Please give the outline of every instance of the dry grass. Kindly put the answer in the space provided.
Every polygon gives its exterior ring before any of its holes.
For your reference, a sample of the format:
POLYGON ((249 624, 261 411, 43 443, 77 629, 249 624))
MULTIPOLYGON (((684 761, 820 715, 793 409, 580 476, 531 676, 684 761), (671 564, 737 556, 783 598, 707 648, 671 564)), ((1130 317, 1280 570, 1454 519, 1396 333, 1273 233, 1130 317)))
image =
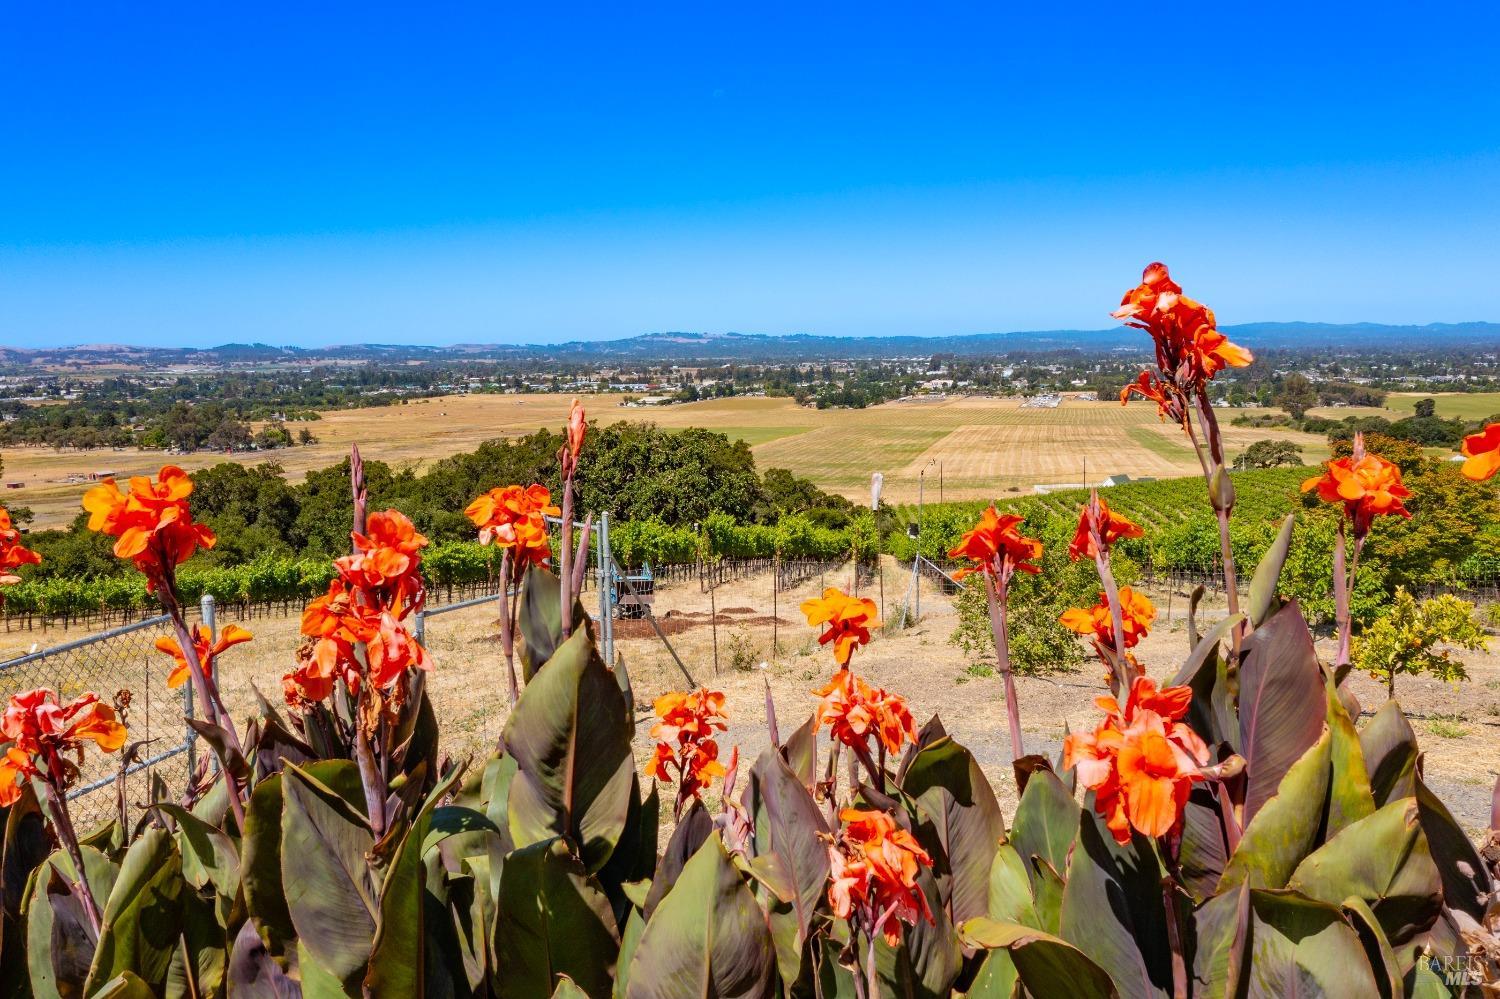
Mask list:
MULTIPOLYGON (((586 398, 590 414, 599 421, 648 420, 668 428, 707 427, 752 444, 760 468, 783 467, 856 500, 866 498, 870 473, 885 472, 887 501, 897 503, 916 500, 918 473, 941 462, 945 499, 983 498, 1040 483, 1076 482, 1113 473, 1160 477, 1197 474, 1196 460, 1173 426, 1161 426, 1151 405, 1068 400, 1056 409, 1023 408, 1017 399, 968 398, 890 403, 863 410, 815 410, 783 398, 733 398, 647 409, 623 409, 618 395, 586 398)), ((250 465, 275 460, 292 480, 340 460, 358 442, 367 457, 418 468, 436 458, 476 448, 483 441, 562 425, 570 400, 563 395, 469 395, 417 400, 398 406, 330 412, 310 426, 320 441, 315 445, 265 453, 237 454, 202 453, 170 457, 143 451, 57 451, 47 448, 9 448, 5 454, 5 480, 25 482, 24 489, 5 492, 3 500, 35 510, 37 527, 60 526, 76 515, 85 484, 62 482, 67 476, 110 470, 122 476, 152 472, 167 459, 191 470, 228 460, 250 465)), ((1231 454, 1259 438, 1286 438, 1303 445, 1309 461, 1325 454, 1320 437, 1279 430, 1250 430, 1224 427, 1231 454)))

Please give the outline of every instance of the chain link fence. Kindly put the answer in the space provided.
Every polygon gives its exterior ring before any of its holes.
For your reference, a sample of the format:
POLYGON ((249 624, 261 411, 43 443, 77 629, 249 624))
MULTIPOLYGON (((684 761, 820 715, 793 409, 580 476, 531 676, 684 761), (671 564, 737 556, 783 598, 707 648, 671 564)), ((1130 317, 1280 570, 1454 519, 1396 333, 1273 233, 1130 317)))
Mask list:
MULTIPOLYGON (((153 646, 157 638, 171 634, 170 620, 163 614, 0 662, 0 704, 16 693, 43 687, 55 689, 63 704, 86 692, 94 692, 106 703, 113 701, 122 711, 129 733, 123 753, 137 747, 124 776, 124 796, 128 821, 134 821, 151 799, 152 774, 160 778, 174 797, 186 787, 196 735, 183 722, 193 711, 191 682, 174 691, 166 685, 172 661, 153 646)), ((69 795, 74 821, 82 834, 119 815, 116 790, 123 755, 100 753, 91 746, 83 754, 79 777, 69 795)), ((212 597, 206 598, 201 612, 212 628, 212 597)))

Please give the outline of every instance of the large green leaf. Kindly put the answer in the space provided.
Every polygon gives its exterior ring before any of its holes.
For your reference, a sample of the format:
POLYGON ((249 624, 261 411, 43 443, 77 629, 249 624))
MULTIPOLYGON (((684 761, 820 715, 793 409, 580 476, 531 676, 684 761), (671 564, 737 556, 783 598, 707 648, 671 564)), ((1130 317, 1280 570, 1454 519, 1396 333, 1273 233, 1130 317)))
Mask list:
POLYGON ((222 898, 214 893, 206 897, 195 891, 183 891, 182 896, 182 927, 181 944, 173 954, 162 990, 165 999, 194 999, 206 995, 220 995, 224 993, 230 938, 221 918, 222 898))
POLYGON ((428 995, 425 977, 427 964, 426 943, 429 935, 424 926, 425 870, 423 864, 423 855, 444 837, 474 827, 463 819, 471 815, 476 822, 488 822, 482 815, 467 809, 451 809, 452 823, 445 828, 434 830, 434 812, 458 779, 460 771, 454 770, 432 790, 408 828, 386 874, 381 888, 376 926, 364 986, 371 995, 428 995))
POLYGON ((1213 785, 1198 784, 1192 787, 1183 814, 1178 860, 1184 886, 1197 901, 1202 902, 1213 894, 1228 863, 1229 854, 1222 803, 1213 785))
POLYGON ((1330 737, 1325 733, 1286 773, 1275 793, 1249 824, 1220 881, 1219 891, 1244 883, 1256 888, 1282 888, 1300 861, 1317 847, 1330 778, 1330 737))
POLYGON ((182 925, 182 893, 186 890, 182 874, 182 861, 173 837, 162 828, 147 828, 131 846, 122 861, 116 880, 103 908, 101 932, 85 991, 90 994, 105 982, 129 970, 156 989, 162 984, 176 948, 182 925))
POLYGON ((1414 783, 1420 821, 1441 875, 1445 902, 1452 909, 1465 912, 1477 920, 1483 918, 1487 904, 1487 898, 1495 887, 1490 874, 1490 865, 1483 860, 1466 833, 1443 803, 1419 776, 1414 783))
POLYGON ((612 999, 625 999, 628 988, 629 970, 633 957, 645 928, 645 921, 639 909, 632 908, 627 918, 621 937, 614 984, 612 990, 612 999))
POLYGON ((1237 749, 1239 738, 1238 725, 1231 709, 1227 709, 1230 697, 1220 648, 1232 629, 1243 620, 1243 615, 1229 615, 1220 621, 1204 636, 1196 641, 1187 658, 1171 681, 1170 686, 1187 685, 1194 691, 1186 721, 1210 744, 1224 742, 1237 749))
POLYGON ((975 917, 959 928, 960 939, 968 946, 993 950, 1003 949, 1009 952, 1025 988, 1033 995, 1041 997, 1067 997, 1071 999, 1112 999, 1119 994, 1109 975, 1073 945, 1053 935, 1019 924, 999 922, 985 917, 975 917))
POLYGON ((551 994, 559 975, 567 975, 589 996, 600 999, 609 995, 619 942, 609 901, 595 879, 589 876, 560 839, 555 839, 518 849, 506 861, 502 874, 495 932, 495 946, 500 972, 497 982, 501 999, 524 999, 551 994))
POLYGON ((1068 866, 1061 912, 1060 936, 1072 944, 1108 973, 1123 997, 1154 997, 1170 993, 1172 982, 1166 918, 1162 895, 1160 864, 1148 840, 1138 836, 1123 846, 1115 842, 1092 812, 1081 816, 1078 839, 1068 866))
POLYGON ((234 841, 224 832, 183 808, 170 802, 159 802, 155 807, 173 818, 178 825, 177 836, 184 876, 195 889, 201 890, 211 885, 214 889, 216 902, 214 913, 221 927, 227 927, 240 892, 240 858, 234 841))
MULTIPOLYGON (((524 578, 517 615, 522 640, 520 648, 524 679, 528 683, 555 654, 562 641, 561 592, 558 577, 546 569, 534 566, 529 568, 524 578)), ((589 632, 589 618, 581 603, 575 599, 572 632, 576 634, 589 632)))
POLYGON ((1244 808, 1245 822, 1252 822, 1263 805, 1276 792, 1285 774, 1322 733, 1326 716, 1322 673, 1308 627, 1295 600, 1280 609, 1244 640, 1239 682, 1240 751, 1246 762, 1247 785, 1244 808))
POLYGON ((1191 973, 1193 994, 1201 996, 1226 997, 1237 994, 1237 976, 1243 965, 1243 952, 1249 935, 1249 888, 1240 886, 1212 897, 1196 909, 1192 917, 1191 973))
POLYGON ((1326 721, 1330 735, 1330 753, 1331 769, 1328 817, 1324 837, 1331 837, 1351 824, 1374 813, 1376 806, 1360 740, 1352 720, 1339 697, 1331 677, 1325 679, 1325 687, 1327 708, 1326 721))
POLYGON ((1393 800, 1415 795, 1415 777, 1419 749, 1416 735, 1395 700, 1388 700, 1375 714, 1360 733, 1362 752, 1370 778, 1375 804, 1382 806, 1393 800))
POLYGON ((749 772, 746 801, 751 813, 754 832, 754 849, 757 856, 775 856, 791 885, 790 901, 769 900, 769 917, 782 977, 789 982, 798 978, 806 942, 814 927, 814 915, 825 890, 830 868, 827 841, 828 827, 814 799, 774 746, 764 751, 749 772))
POLYGON ((775 952, 766 920, 751 891, 727 853, 716 831, 690 860, 645 927, 629 970, 627 999, 728 999, 769 995, 775 975, 775 952))
MULTIPOLYGON (((1044 769, 1032 774, 1022 794, 1013 820, 1010 841, 1031 872, 1035 870, 1030 858, 1039 857, 1059 873, 1066 869, 1069 853, 1078 834, 1081 808, 1054 774, 1044 769)), ((1033 885, 1038 880, 1033 873, 1033 885)))
MULTIPOLYGON (((293 947, 296 934, 283 892, 281 854, 283 793, 281 773, 275 773, 256 783, 245 805, 246 821, 240 847, 240 877, 247 908, 272 956, 282 957, 293 947)), ((328 760, 311 764, 303 769, 325 786, 334 790, 355 808, 362 807, 363 791, 356 764, 349 760, 328 760)))
MULTIPOLYGON (((83 994, 83 988, 95 950, 95 937, 89 926, 81 898, 72 889, 73 865, 63 852, 59 851, 31 873, 24 896, 26 938, 24 947, 17 949, 24 955, 29 975, 30 994, 37 999, 59 999, 83 994)), ((85 868, 96 863, 88 854, 92 852, 100 862, 108 863, 98 852, 85 847, 85 868)))
POLYGON ((365 818, 338 793, 295 766, 288 766, 282 773, 283 794, 281 864, 286 904, 299 940, 320 967, 344 983, 356 983, 363 975, 370 955, 378 908, 378 888, 367 856, 375 842, 365 818))
POLYGON ((1366 901, 1356 896, 1344 900, 1341 908, 1359 935, 1369 963, 1379 986, 1381 999, 1400 999, 1405 993, 1402 973, 1396 956, 1376 914, 1366 901))
POLYGON ((1289 513, 1283 520, 1276 537, 1264 554, 1253 575, 1248 590, 1247 615, 1251 629, 1259 627, 1277 606, 1277 590, 1279 581, 1291 544, 1295 515, 1289 513))
POLYGON ((970 986, 963 994, 964 999, 1011 999, 1019 979, 1019 974, 1010 953, 1003 949, 995 949, 985 954, 970 986))
POLYGON ((598 871, 606 862, 625 829, 634 774, 629 715, 619 687, 596 653, 590 636, 581 629, 562 645, 527 687, 505 726, 503 738, 507 754, 516 760, 517 771, 509 787, 509 826, 516 845, 523 846, 562 836, 574 847, 590 871, 598 871))
POLYGON ((1376 914, 1387 937, 1399 945, 1430 926, 1440 909, 1442 884, 1419 820, 1417 799, 1399 799, 1345 828, 1299 864, 1286 887, 1337 907, 1350 895, 1367 901, 1376 914))
POLYGON ((1338 999, 1367 999, 1378 994, 1378 986, 1357 932, 1344 919, 1339 909, 1289 891, 1252 890, 1250 906, 1252 922, 1248 952, 1248 995, 1272 997, 1314 995, 1338 999))
POLYGON ((986 914, 990 870, 997 850, 1005 835, 1004 820, 990 784, 970 752, 946 735, 920 748, 904 771, 901 790, 915 801, 922 821, 916 833, 938 850, 933 854, 939 892, 951 922, 956 924, 974 916, 986 914))
POLYGON ((649 921, 660 902, 676 883, 689 860, 698 853, 713 831, 715 823, 700 800, 694 799, 677 823, 662 855, 643 906, 645 918, 649 921))
POLYGON ((1036 928, 1043 928, 1036 912, 1027 865, 1009 842, 999 847, 992 862, 988 883, 986 916, 998 922, 1018 923, 1036 928))

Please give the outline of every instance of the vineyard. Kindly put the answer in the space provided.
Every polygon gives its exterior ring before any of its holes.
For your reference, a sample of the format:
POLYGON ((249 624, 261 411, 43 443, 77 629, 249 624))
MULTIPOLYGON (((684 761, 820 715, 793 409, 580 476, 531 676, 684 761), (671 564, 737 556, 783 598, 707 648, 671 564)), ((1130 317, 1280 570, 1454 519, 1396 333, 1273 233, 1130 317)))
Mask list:
MULTIPOLYGON (((881 521, 866 513, 847 529, 821 528, 802 516, 787 516, 770 525, 742 524, 725 515, 713 515, 697 528, 644 521, 613 523, 610 530, 611 549, 623 567, 680 566, 706 560, 745 561, 777 558, 827 561, 852 557, 865 562, 879 553, 910 560, 918 545, 906 530, 920 519, 914 503, 882 510, 881 521)), ((1202 482, 1195 477, 1123 484, 1105 491, 1110 505, 1148 528, 1144 538, 1122 541, 1120 552, 1154 574, 1190 574, 1212 572, 1220 557, 1217 527, 1212 514, 1201 506, 1202 482)), ((8 590, 3 612, 8 628, 52 622, 127 621, 152 612, 156 604, 138 575, 27 581, 8 590)), ((290 608, 326 591, 333 570, 325 559, 262 557, 240 565, 182 569, 180 582, 185 597, 193 601, 205 594, 247 616, 259 609, 290 608)), ((1273 539, 1279 519, 1302 504, 1297 490, 1308 469, 1284 468, 1233 473, 1238 499, 1230 536, 1237 558, 1250 565, 1258 561, 1273 539)), ((472 541, 434 544, 422 564, 430 588, 444 600, 492 586, 499 566, 494 550, 472 541)), ((1018 513, 1042 536, 1056 536, 1070 529, 1088 492, 1076 489, 997 500, 1002 510, 1018 513)), ((926 504, 920 512, 922 553, 937 562, 945 562, 947 551, 976 520, 984 501, 926 504)), ((1489 583, 1500 576, 1500 554, 1477 540, 1472 552, 1458 568, 1458 580, 1467 584, 1489 583)))

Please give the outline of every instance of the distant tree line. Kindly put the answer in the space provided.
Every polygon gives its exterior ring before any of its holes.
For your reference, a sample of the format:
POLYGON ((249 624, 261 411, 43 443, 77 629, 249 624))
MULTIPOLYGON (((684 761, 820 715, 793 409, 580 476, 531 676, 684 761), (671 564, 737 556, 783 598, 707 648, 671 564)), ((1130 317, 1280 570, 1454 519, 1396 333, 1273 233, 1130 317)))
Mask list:
MULTIPOLYGON (((744 524, 770 524, 787 515, 800 514, 815 528, 845 528, 858 512, 854 504, 780 468, 760 475, 747 444, 705 429, 667 431, 648 423, 618 423, 590 431, 588 460, 577 477, 579 511, 609 511, 615 519, 693 528, 719 513, 744 524)), ((330 558, 348 551, 351 510, 348 460, 307 474, 302 483, 289 482, 275 461, 252 466, 226 462, 195 472, 194 513, 218 533, 218 545, 198 558, 206 565, 244 563, 266 554, 330 558)), ((473 451, 437 460, 422 470, 367 459, 364 471, 372 508, 401 508, 433 542, 474 539, 475 531, 462 510, 480 492, 500 484, 539 482, 558 490, 556 456, 563 437, 545 429, 518 439, 489 441, 473 451)), ((32 532, 27 541, 45 557, 35 576, 98 576, 122 571, 107 538, 84 530, 82 513, 69 528, 32 532)))

